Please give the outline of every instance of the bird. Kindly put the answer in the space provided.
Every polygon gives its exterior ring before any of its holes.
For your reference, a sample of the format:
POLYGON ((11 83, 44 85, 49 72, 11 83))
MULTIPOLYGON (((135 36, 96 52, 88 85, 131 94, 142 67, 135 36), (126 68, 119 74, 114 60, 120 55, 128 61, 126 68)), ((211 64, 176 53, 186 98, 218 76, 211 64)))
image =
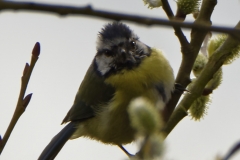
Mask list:
POLYGON ((131 125, 128 111, 127 111, 129 103, 134 99, 138 97, 144 97, 158 108, 164 107, 170 99, 174 88, 174 75, 173 70, 169 62, 160 49, 152 48, 140 41, 139 37, 125 24, 121 22, 110 22, 105 25, 98 34, 96 44, 96 53, 90 66, 87 71, 83 80, 80 85, 73 104, 61 123, 66 125, 50 142, 41 153, 38 160, 47 160, 54 159, 68 140, 84 137, 99 141, 105 144, 110 144, 119 146, 124 152, 128 154, 123 145, 133 142, 137 131, 131 125))

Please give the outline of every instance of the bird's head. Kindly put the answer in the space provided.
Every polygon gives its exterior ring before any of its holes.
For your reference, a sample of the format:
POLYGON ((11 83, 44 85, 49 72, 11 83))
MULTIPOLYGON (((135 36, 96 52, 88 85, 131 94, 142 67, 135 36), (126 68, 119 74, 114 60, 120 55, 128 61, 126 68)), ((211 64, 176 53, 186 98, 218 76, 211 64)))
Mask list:
POLYGON ((104 27, 100 32, 97 41, 97 53, 94 60, 95 66, 97 70, 100 74, 102 76, 108 76, 112 74, 114 74, 124 69, 133 69, 133 68, 138 66, 145 57, 150 56, 151 51, 149 47, 143 43, 139 41, 139 40, 138 36, 134 34, 132 30, 127 26, 124 24, 118 22, 114 22, 106 25, 104 27))

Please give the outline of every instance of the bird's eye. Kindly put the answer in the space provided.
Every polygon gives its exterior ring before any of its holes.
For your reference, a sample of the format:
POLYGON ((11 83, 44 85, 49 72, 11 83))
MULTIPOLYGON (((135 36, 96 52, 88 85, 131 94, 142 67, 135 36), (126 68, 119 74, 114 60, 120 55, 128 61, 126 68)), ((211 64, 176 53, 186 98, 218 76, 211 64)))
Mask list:
POLYGON ((110 50, 104 50, 104 54, 108 57, 112 55, 110 50))
POLYGON ((131 41, 130 43, 133 48, 137 47, 136 46, 136 42, 135 41, 131 41))

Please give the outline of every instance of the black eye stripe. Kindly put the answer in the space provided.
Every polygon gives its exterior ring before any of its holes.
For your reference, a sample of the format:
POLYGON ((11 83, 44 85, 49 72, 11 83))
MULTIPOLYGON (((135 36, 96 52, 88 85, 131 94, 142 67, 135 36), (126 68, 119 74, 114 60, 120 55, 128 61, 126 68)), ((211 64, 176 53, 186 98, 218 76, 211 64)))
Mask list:
POLYGON ((118 52, 119 47, 123 47, 125 46, 126 51, 129 52, 131 51, 132 52, 137 50, 138 46, 137 47, 137 43, 136 41, 138 40, 133 39, 129 39, 129 40, 127 43, 126 40, 124 44, 124 42, 120 42, 118 45, 114 45, 109 48, 104 48, 98 51, 98 54, 103 54, 108 57, 112 57, 116 56, 116 55, 118 52))
POLYGON ((112 51, 106 49, 106 50, 103 51, 104 54, 109 57, 109 56, 113 56, 113 55, 112 51))
POLYGON ((124 42, 120 42, 118 46, 120 46, 120 47, 124 45, 124 42))

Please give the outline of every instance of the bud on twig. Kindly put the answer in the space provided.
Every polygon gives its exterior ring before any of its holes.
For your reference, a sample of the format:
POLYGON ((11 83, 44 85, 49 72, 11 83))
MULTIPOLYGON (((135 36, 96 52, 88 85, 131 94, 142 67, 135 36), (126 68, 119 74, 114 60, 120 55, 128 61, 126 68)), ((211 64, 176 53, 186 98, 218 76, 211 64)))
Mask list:
MULTIPOLYGON (((228 37, 228 36, 224 34, 221 34, 211 39, 208 46, 208 53, 210 57, 224 42, 225 42, 228 37)), ((232 49, 230 53, 226 58, 225 62, 224 63, 225 65, 230 64, 237 58, 240 56, 240 45, 238 45, 238 46, 232 49)))
POLYGON ((194 75, 197 77, 199 77, 199 76, 201 73, 207 62, 208 62, 208 58, 204 55, 200 53, 199 53, 194 63, 193 68, 192 70, 194 75))
POLYGON ((40 43, 38 42, 37 41, 32 51, 32 55, 35 57, 38 57, 40 54, 40 43))
POLYGON ((27 63, 26 62, 25 67, 23 71, 23 76, 25 76, 29 69, 29 64, 27 63))
POLYGON ((32 94, 33 93, 29 94, 24 98, 23 102, 23 106, 25 109, 28 105, 31 99, 32 95, 32 94))
POLYGON ((177 2, 178 10, 182 12, 182 14, 186 14, 185 15, 193 13, 199 10, 200 0, 178 0, 177 2))
POLYGON ((159 131, 160 128, 162 124, 161 121, 161 119, 158 113, 159 113, 153 104, 146 99, 141 97, 135 99, 130 103, 128 111, 130 116, 131 125, 141 133, 147 134, 148 135, 153 133, 159 131))
MULTIPOLYGON (((190 117, 191 115, 192 119, 197 120, 197 121, 202 119, 207 113, 207 111, 209 104, 211 101, 210 97, 210 93, 212 93, 212 91, 208 91, 210 92, 206 95, 202 95, 200 96, 196 99, 194 101, 191 105, 191 107, 189 109, 190 117)), ((193 84, 195 83, 196 79, 193 79, 191 83, 188 85, 188 89, 191 90, 192 90, 193 84)))
POLYGON ((148 8, 153 9, 153 8, 157 8, 162 6, 162 1, 160 0, 143 0, 144 4, 148 6, 148 8))

